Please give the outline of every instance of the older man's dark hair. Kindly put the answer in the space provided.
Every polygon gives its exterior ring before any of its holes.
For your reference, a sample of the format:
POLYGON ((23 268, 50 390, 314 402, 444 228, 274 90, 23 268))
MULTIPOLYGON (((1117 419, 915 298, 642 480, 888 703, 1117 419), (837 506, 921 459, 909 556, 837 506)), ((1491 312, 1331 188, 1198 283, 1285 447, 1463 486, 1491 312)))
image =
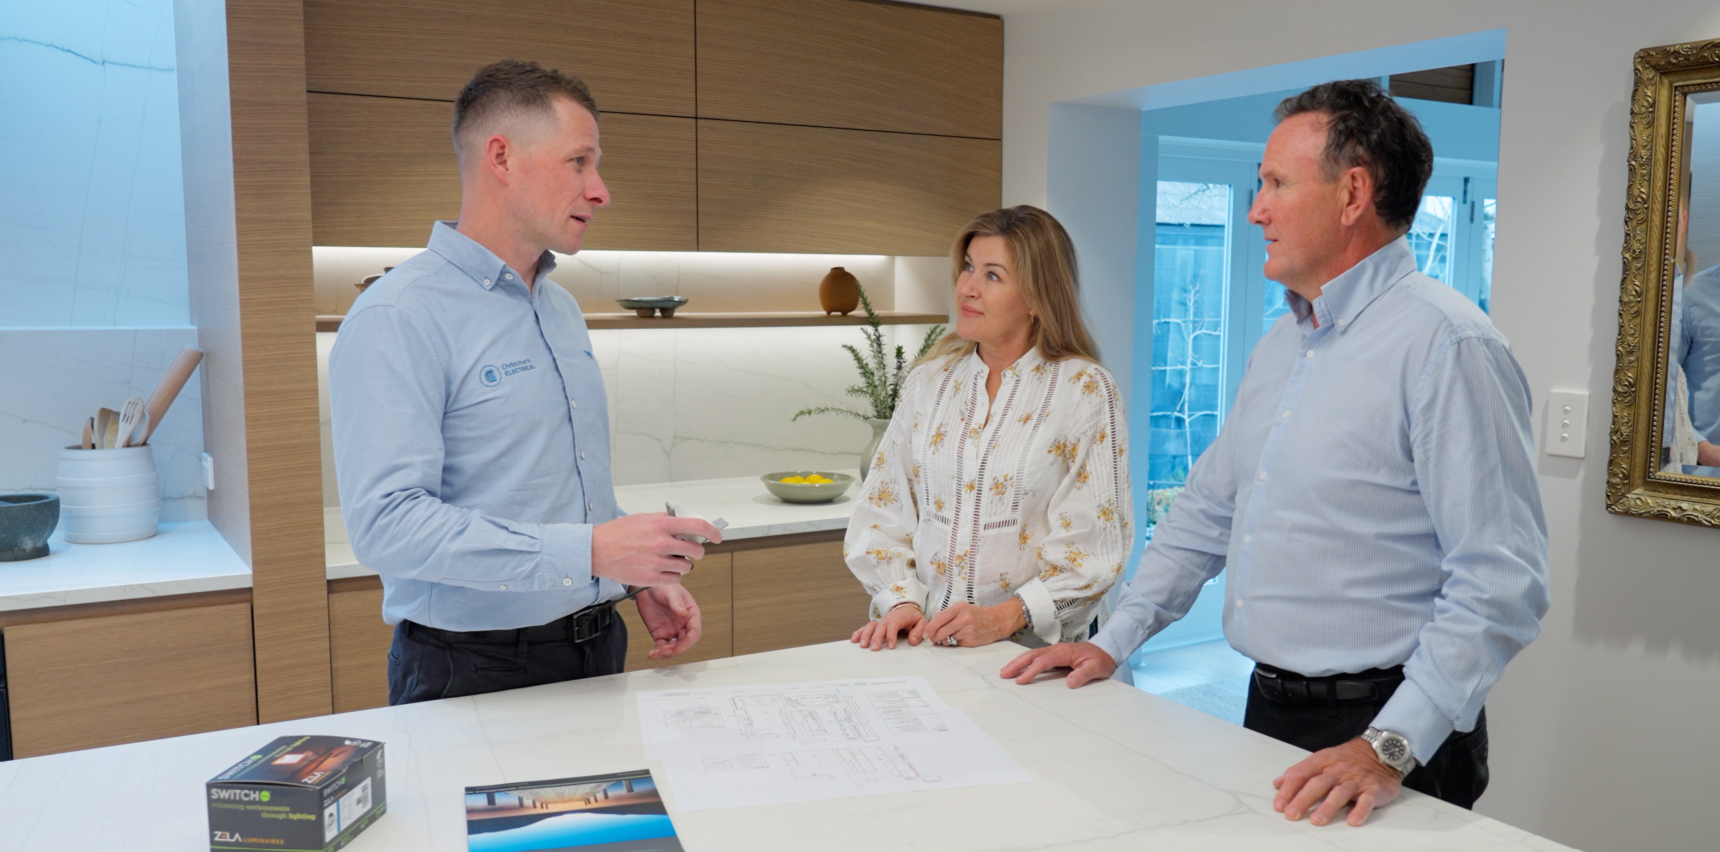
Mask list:
POLYGON ((586 84, 579 78, 546 68, 536 62, 506 59, 481 68, 459 93, 455 106, 452 134, 456 155, 464 155, 462 136, 485 128, 494 119, 512 112, 529 112, 552 113, 554 97, 565 97, 588 110, 595 119, 599 116, 598 107, 586 84))
POLYGON ((1324 176, 1331 181, 1342 171, 1356 167, 1366 168, 1373 181, 1376 211, 1387 226, 1402 232, 1410 228, 1433 168, 1433 147, 1418 120, 1372 80, 1347 80, 1321 84, 1282 101, 1274 112, 1279 123, 1293 116, 1312 112, 1326 117, 1327 140, 1322 159, 1324 176))

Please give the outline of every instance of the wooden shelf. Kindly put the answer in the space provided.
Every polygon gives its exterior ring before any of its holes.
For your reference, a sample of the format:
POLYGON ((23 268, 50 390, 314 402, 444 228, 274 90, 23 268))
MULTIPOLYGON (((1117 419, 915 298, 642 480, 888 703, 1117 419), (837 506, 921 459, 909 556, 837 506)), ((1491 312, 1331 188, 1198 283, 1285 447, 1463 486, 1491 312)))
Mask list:
MULTIPOLYGON (((736 328, 835 326, 862 326, 866 324, 865 314, 829 315, 817 312, 678 313, 673 318, 642 318, 633 313, 596 313, 584 315, 590 330, 736 328)), ((886 311, 878 314, 880 323, 885 325, 946 324, 949 316, 940 314, 886 311)), ((338 331, 343 317, 338 315, 319 315, 316 320, 317 332, 338 331)))

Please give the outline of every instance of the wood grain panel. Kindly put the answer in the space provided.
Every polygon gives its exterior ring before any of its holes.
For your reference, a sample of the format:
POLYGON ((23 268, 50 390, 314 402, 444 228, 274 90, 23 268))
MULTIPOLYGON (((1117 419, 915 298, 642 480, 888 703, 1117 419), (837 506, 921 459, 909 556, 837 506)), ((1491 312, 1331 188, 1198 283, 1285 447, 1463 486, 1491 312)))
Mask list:
POLYGON ((388 706, 387 658, 395 629, 382 620, 382 590, 378 587, 339 591, 332 587, 328 596, 333 710, 337 713, 388 706))
POLYGON ((1003 22, 998 18, 914 6, 844 0, 701 0, 698 4, 698 105, 700 117, 1000 139, 1003 80, 1003 22))
POLYGON ((734 553, 734 654, 741 655, 846 639, 868 619, 870 598, 842 560, 840 541, 738 552, 734 553))
POLYGON ((626 671, 632 671, 731 656, 734 652, 732 642, 733 609, 732 604, 732 555, 727 553, 707 554, 682 581, 700 606, 703 636, 691 651, 666 661, 652 661, 645 656, 653 648, 653 643, 641 620, 633 603, 623 602, 617 608, 626 623, 629 633, 626 671))
POLYGON ((684 116, 694 115, 693 0, 510 0, 504 3, 485 3, 478 0, 388 0, 357 3, 346 0, 305 0, 305 50, 310 90, 453 101, 478 68, 505 58, 533 60, 586 80, 602 110, 684 116))
POLYGON ((264 722, 328 714, 332 710, 329 659, 317 382, 311 252, 311 222, 302 7, 300 0, 228 0, 226 22, 233 171, 232 211, 237 255, 237 304, 243 367, 243 415, 250 561, 252 568, 258 718, 264 722))
POLYGON ((976 214, 997 208, 1001 197, 1001 141, 699 120, 699 247, 704 251, 821 252, 928 256, 946 254, 956 233, 976 214))
POLYGON ((27 757, 256 724, 250 608, 241 602, 220 605, 11 626, 5 628, 6 666, 15 756, 27 757))
MULTIPOLYGON (((434 220, 458 218, 461 185, 449 136, 452 103, 312 93, 309 97, 311 185, 315 245, 418 246, 426 243, 434 220)), ((597 213, 586 241, 587 248, 693 251, 696 247, 695 127, 692 119, 611 114, 603 116, 600 130, 603 153, 600 169, 614 201, 597 213)))

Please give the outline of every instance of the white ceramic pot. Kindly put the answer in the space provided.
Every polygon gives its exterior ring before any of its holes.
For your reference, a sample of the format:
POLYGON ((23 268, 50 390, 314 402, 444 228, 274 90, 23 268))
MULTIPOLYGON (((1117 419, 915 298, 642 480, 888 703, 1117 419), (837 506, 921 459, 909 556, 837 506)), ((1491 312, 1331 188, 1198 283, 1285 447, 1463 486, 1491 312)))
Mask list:
POLYGON ((85 544, 115 543, 143 539, 156 535, 160 508, 160 482, 150 446, 88 450, 72 447, 61 449, 56 482, 61 504, 61 527, 67 542, 85 544))
POLYGON ((887 419, 870 418, 866 421, 872 428, 873 433, 861 457, 860 478, 863 483, 875 460, 877 450, 883 439, 891 420, 887 419))

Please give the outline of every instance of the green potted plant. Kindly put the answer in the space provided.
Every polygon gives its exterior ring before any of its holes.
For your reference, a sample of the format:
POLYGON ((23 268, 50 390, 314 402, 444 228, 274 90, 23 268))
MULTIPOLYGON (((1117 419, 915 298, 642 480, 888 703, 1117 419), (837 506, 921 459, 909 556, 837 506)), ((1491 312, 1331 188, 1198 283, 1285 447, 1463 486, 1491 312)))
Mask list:
MULTIPOLYGON (((794 414, 792 421, 811 415, 836 415, 855 418, 869 424, 874 432, 861 457, 860 476, 863 482, 872 459, 897 406, 902 386, 910 370, 904 346, 896 346, 892 365, 883 340, 880 321, 864 289, 859 287, 859 296, 868 326, 862 330, 869 351, 864 355, 856 345, 842 344, 853 359, 860 375, 860 382, 845 389, 846 394, 866 401, 867 410, 838 406, 822 406, 804 409, 794 414)), ((923 357, 943 334, 945 326, 939 324, 929 330, 913 360, 923 357)))

